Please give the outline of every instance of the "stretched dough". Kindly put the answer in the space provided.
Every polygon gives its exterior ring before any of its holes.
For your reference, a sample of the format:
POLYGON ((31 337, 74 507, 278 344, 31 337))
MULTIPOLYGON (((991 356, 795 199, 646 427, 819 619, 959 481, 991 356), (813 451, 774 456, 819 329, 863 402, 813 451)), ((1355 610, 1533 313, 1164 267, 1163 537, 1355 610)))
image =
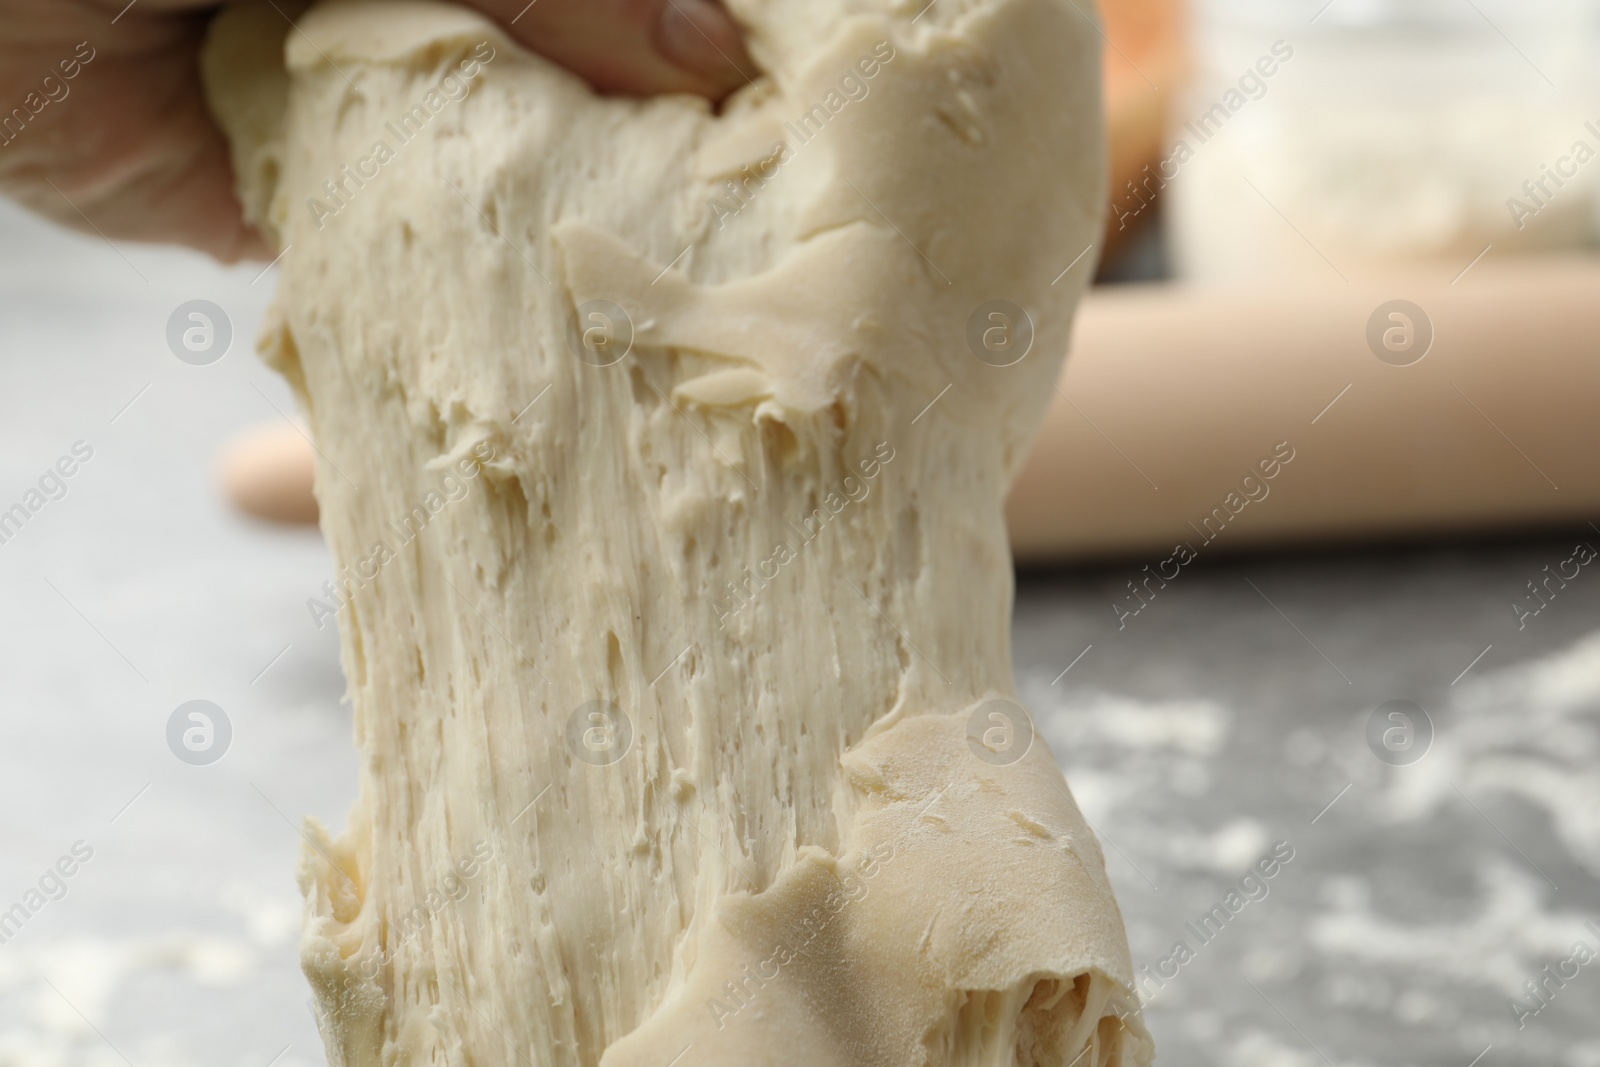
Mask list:
POLYGON ((716 112, 697 98, 602 99, 468 10, 422 1, 343 0, 313 7, 292 30, 273 6, 232 7, 218 19, 204 60, 210 96, 231 138, 247 211, 286 253, 264 352, 297 388, 318 445, 321 523, 341 572, 312 615, 337 616, 362 762, 360 798, 337 839, 313 823, 300 874, 307 904, 303 951, 332 1064, 909 1065, 1135 1066, 1152 1057, 1100 848, 1012 690, 1008 632, 1013 588, 1001 504, 1053 384, 1086 271, 1064 272, 1096 240, 1104 201, 1096 29, 1069 0, 731 0, 765 74, 716 112))

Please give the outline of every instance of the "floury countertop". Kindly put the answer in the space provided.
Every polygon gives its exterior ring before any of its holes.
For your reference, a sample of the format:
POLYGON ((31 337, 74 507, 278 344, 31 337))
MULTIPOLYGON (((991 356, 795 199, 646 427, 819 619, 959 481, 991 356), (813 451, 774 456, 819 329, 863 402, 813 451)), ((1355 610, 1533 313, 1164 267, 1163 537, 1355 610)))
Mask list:
MULTIPOLYGON (((1104 845, 1164 1065, 1272 1066, 1600 1067, 1600 574, 1586 564, 1520 627, 1510 604, 1600 536, 1594 529, 1507 544, 1225 561, 1190 568, 1122 627, 1112 608, 1138 564, 1020 576, 1015 632, 1018 687, 1104 845), (1425 756, 1404 745, 1432 730, 1425 756)), ((250 343, 274 281, 254 266, 221 270, 194 256, 65 234, 0 204, 0 512, 23 505, 0 546, 0 674, 0 1067, 75 1065, 286 1067, 324 1062, 295 955, 300 902, 292 879, 303 815, 341 825, 357 773, 333 627, 317 628, 306 606, 332 572, 316 533, 267 528, 231 515, 213 489, 214 450, 237 429, 294 413, 287 389, 252 356, 250 343), (234 330, 231 351, 209 366, 179 361, 166 341, 172 310, 196 299, 220 306, 234 330), (176 757, 168 726, 178 706, 197 699, 224 710, 227 754, 211 764, 176 757)))

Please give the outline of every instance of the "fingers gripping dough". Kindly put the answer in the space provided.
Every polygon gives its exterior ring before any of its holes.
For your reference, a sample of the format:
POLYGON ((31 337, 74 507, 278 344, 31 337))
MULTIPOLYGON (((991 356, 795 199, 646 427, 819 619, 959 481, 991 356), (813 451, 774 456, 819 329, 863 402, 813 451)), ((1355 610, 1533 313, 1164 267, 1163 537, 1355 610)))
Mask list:
POLYGON ((337 612, 362 761, 360 799, 337 840, 316 827, 301 868, 308 915, 303 951, 334 1065, 520 1063, 535 1065, 1123 1065, 1149 1063, 1123 931, 1098 848, 1040 739, 1004 760, 978 758, 967 722, 985 700, 1010 698, 1011 573, 1000 506, 1055 377, 1087 269, 1062 274, 1098 233, 1103 192, 1095 29, 1067 0, 944 0, 926 9, 879 0, 734 0, 765 75, 715 114, 699 99, 601 99, 467 10, 429 3, 348 1, 313 7, 292 32, 273 9, 242 6, 219 18, 205 60, 212 103, 231 135, 246 209, 287 253, 265 351, 298 389, 319 446, 322 525, 342 572, 323 612, 337 612), (998 298, 1027 309, 1035 332, 1027 357, 1005 368, 976 358, 966 338, 976 308, 998 298), (580 344, 595 306, 612 308, 598 350, 580 344))

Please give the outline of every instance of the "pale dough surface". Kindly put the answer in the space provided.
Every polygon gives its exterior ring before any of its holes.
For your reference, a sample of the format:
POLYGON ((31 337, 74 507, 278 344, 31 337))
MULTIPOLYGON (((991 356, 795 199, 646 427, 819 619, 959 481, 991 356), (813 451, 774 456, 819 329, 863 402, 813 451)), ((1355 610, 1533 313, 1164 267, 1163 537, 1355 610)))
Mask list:
POLYGON ((994 758, 985 701, 1013 699, 1009 644, 1012 581, 1001 504, 1054 383, 1087 270, 1063 273, 1096 240, 1104 201, 1097 30, 1071 0, 731 0, 764 74, 715 113, 703 100, 600 98, 472 12, 436 3, 347 0, 315 6, 292 29, 272 6, 242 6, 219 19, 205 61, 212 102, 231 135, 247 210, 286 252, 266 354, 299 390, 319 451, 321 523, 342 572, 320 612, 337 613, 363 768, 360 799, 337 839, 315 826, 301 872, 307 911, 303 953, 333 1065, 519 1063, 538 1065, 1124 1065, 1150 1062, 1122 926, 1098 847, 1041 738, 994 758), (1032 345, 1014 366, 978 359, 968 339, 975 311, 996 299, 1027 309, 1032 345), (623 309, 632 344, 606 367, 578 342, 594 300, 623 309))

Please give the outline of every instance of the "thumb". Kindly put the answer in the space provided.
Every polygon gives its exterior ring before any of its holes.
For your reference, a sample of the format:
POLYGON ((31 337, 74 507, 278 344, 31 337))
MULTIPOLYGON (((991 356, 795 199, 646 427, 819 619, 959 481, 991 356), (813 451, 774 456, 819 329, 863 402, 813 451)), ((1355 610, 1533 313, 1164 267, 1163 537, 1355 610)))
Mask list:
POLYGON ((573 71, 603 92, 643 95, 674 92, 696 93, 717 100, 750 81, 757 72, 745 49, 740 32, 725 8, 712 0, 479 0, 475 5, 500 21, 529 49, 573 71))

